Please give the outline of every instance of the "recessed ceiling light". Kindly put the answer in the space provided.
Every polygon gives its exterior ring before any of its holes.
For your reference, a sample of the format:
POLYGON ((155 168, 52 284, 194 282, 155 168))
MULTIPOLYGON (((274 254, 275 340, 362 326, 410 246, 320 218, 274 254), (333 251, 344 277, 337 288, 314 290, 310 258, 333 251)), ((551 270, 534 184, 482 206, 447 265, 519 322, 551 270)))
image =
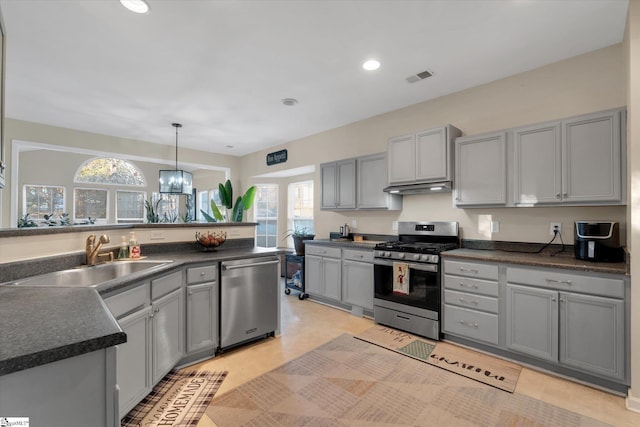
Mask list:
POLYGON ((380 66, 381 65, 379 61, 372 59, 370 60, 365 61, 362 66, 365 70, 372 71, 377 70, 380 66))
POLYGON ((286 99, 282 99, 282 103, 286 106, 295 106, 298 102, 299 101, 293 98, 284 98, 286 99))
POLYGON ((141 14, 147 13, 149 11, 149 7, 145 0, 120 0, 121 4, 128 9, 133 12, 141 14))

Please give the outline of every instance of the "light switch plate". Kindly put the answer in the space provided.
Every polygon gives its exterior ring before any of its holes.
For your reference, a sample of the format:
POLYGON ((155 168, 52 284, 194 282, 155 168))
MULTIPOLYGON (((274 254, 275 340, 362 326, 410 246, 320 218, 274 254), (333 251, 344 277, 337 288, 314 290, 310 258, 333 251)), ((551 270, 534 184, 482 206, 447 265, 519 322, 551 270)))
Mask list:
POLYGON ((498 233, 500 230, 500 225, 499 221, 491 221, 490 225, 490 229, 491 233, 498 233))

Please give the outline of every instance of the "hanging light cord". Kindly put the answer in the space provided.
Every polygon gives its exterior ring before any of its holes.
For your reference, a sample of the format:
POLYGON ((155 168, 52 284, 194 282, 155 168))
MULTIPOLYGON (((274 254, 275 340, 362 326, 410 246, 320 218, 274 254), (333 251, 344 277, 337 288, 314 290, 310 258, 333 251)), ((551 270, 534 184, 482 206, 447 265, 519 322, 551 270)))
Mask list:
POLYGON ((175 169, 177 172, 178 168, 178 129, 183 126, 179 123, 172 123, 172 126, 174 126, 176 130, 176 145, 175 149, 176 153, 175 157, 176 159, 176 165, 175 169))

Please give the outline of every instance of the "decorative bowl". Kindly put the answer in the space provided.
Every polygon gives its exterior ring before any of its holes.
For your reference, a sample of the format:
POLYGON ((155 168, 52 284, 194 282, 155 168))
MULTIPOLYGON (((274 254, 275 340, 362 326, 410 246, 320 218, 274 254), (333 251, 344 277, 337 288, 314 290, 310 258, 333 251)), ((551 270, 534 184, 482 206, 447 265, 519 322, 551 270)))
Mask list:
POLYGON ((196 242, 207 251, 212 251, 214 250, 225 242, 227 237, 226 232, 214 232, 212 233, 207 231, 206 233, 196 232, 196 242))

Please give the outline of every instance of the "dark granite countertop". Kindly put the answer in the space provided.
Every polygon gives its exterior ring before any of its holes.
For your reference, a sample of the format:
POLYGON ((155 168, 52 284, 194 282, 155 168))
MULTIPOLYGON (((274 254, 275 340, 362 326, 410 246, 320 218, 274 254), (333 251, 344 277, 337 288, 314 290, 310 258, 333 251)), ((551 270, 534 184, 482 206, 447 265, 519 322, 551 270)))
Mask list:
POLYGON ((194 251, 173 251, 147 255, 147 260, 167 260, 166 264, 93 286, 52 286, 0 285, 0 376, 112 346, 126 342, 126 336, 102 300, 101 295, 108 294, 151 276, 193 263, 215 262, 281 254, 287 251, 280 249, 242 248, 231 248, 214 252, 194 251))
POLYGON ((544 251, 538 254, 518 252, 513 252, 501 250, 488 250, 463 248, 440 253, 444 259, 462 259, 515 264, 529 266, 553 268, 560 268, 588 272, 592 272, 612 274, 620 274, 624 275, 628 274, 627 263, 623 262, 614 263, 594 262, 576 259, 572 252, 562 252, 552 256, 553 251, 544 251))
POLYGON ((87 353, 126 342, 126 336, 105 305, 102 299, 94 289, 50 287, 44 288, 9 286, 0 286, 0 375, 8 374, 70 357, 87 353))
POLYGON ((347 239, 316 239, 314 240, 309 240, 305 241, 305 244, 309 244, 331 246, 348 248, 369 249, 373 250, 376 244, 382 242, 375 240, 369 240, 355 241, 347 239))

